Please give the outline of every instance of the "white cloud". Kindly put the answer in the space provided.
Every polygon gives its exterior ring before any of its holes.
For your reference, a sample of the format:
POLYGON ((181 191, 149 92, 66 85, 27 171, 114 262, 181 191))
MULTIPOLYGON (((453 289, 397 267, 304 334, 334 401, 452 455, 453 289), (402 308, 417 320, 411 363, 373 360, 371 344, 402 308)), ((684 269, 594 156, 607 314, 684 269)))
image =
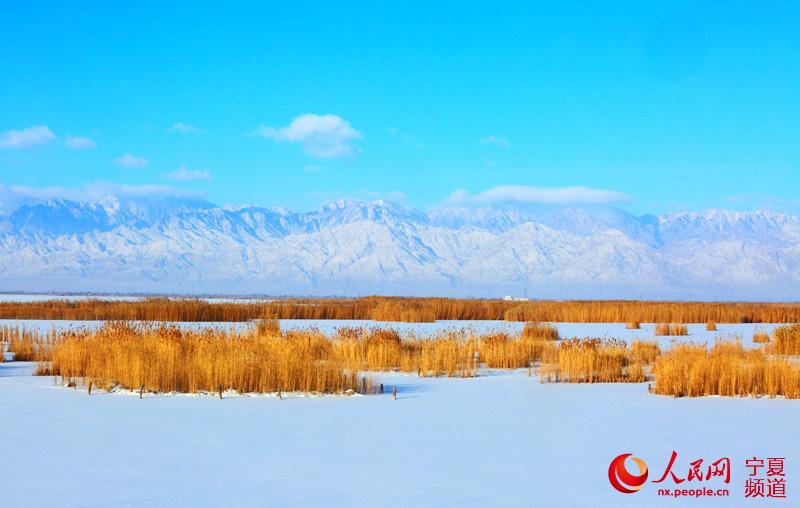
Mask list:
POLYGON ((150 163, 146 158, 133 155, 129 153, 126 153, 121 156, 115 159, 114 158, 114 163, 121 166, 132 168, 141 168, 146 166, 150 163))
POLYGON ((167 130, 170 132, 175 132, 186 135, 195 134, 202 132, 198 127, 180 122, 176 122, 167 130))
POLYGON ((38 145, 46 144, 56 139, 55 134, 46 126, 40 125, 38 126, 30 127, 19 130, 11 130, 0 133, 0 148, 17 149, 23 149, 38 145))
POLYGON ((87 137, 77 136, 72 136, 68 135, 66 138, 66 143, 69 148, 79 150, 83 150, 96 148, 96 143, 91 139, 87 137))
POLYGON ((569 203, 602 204, 615 203, 629 201, 629 197, 623 193, 615 191, 580 186, 558 187, 539 187, 520 185, 506 185, 494 187, 475 195, 471 195, 466 189, 458 189, 450 195, 447 201, 451 203, 470 204, 484 204, 500 202, 537 203, 548 204, 565 204, 569 203))
POLYGON ((337 115, 325 114, 327 115, 305 114, 295 118, 288 126, 278 128, 267 126, 261 126, 255 131, 255 135, 281 142, 301 143, 307 154, 319 158, 348 157, 356 154, 360 151, 353 141, 363 138, 361 133, 351 127, 349 123, 337 115))
POLYGON ((15 198, 19 200, 32 201, 44 201, 52 199, 65 199, 82 202, 96 201, 111 195, 130 197, 164 197, 168 196, 181 197, 199 197, 204 195, 200 192, 188 191, 167 185, 158 185, 152 184, 134 185, 120 184, 103 181, 98 181, 79 187, 64 187, 60 186, 42 187, 32 187, 20 185, 0 185, 0 197, 7 199, 15 198))
POLYGON ((206 169, 193 170, 182 164, 177 170, 161 175, 172 180, 181 181, 211 180, 211 173, 206 169))
POLYGON ((510 147, 510 142, 505 138, 493 135, 485 137, 478 142, 481 144, 491 144, 503 149, 506 149, 510 147))

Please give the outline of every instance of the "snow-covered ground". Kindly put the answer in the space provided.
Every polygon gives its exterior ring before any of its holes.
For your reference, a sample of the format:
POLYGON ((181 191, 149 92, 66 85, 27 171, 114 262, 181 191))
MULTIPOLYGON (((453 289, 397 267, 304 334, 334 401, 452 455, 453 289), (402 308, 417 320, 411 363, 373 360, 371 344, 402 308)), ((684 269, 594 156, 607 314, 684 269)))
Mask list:
POLYGON ((0 302, 37 302, 53 300, 79 301, 86 300, 125 301, 136 301, 143 298, 139 296, 127 295, 110 295, 102 294, 98 295, 86 294, 59 294, 37 293, 0 293, 0 302))
MULTIPOLYGON (((772 506, 793 506, 800 442, 795 436, 800 419, 800 400, 723 398, 675 399, 647 394, 647 384, 562 385, 541 383, 523 371, 483 371, 477 379, 421 379, 411 375, 387 373, 373 374, 388 386, 398 386, 398 401, 389 396, 262 397, 152 396, 94 393, 54 386, 52 378, 32 377, 32 363, 0 363, 0 433, 3 437, 3 483, 0 506, 528 506, 591 507, 657 506, 748 506, 762 504, 744 497, 746 457, 785 457, 788 501, 770 500, 772 506), (732 481, 686 482, 678 487, 729 488, 730 497, 683 500, 657 496, 657 488, 675 488, 676 484, 647 482, 640 492, 628 495, 615 492, 607 478, 608 463, 620 453, 632 453, 648 462, 651 481, 661 476, 673 450, 679 452, 675 471, 685 478, 690 462, 702 457, 707 464, 725 456, 732 460, 732 481)), ((328 333, 341 326, 387 326, 422 336, 446 329, 519 331, 524 324, 499 321, 417 323, 281 320, 283 330, 314 327, 328 333)), ((654 340, 652 323, 630 331, 620 323, 558 323, 561 337, 584 336, 654 340)), ((736 334, 749 346, 755 327, 770 331, 777 325, 719 324, 717 332, 706 332, 704 324, 689 325, 689 337, 655 337, 665 347, 673 340, 706 343, 736 334)), ((99 326, 97 321, 0 320, 0 324, 37 328, 99 326)), ((248 323, 181 323, 185 326, 244 327, 248 323)))
POLYGON ((95 394, 54 386, 52 378, 31 377, 32 363, 0 363, 0 433, 3 437, 1 507, 57 506, 67 507, 102 506, 366 506, 614 507, 637 506, 794 506, 799 496, 800 439, 795 438, 800 417, 800 402, 780 399, 717 398, 677 399, 647 394, 647 384, 566 385, 542 384, 522 371, 484 372, 476 379, 420 379, 415 376, 381 373, 383 382, 398 386, 398 401, 386 396, 278 398, 234 398, 154 396, 144 398, 115 394, 95 394), (685 478, 689 462, 703 457, 706 464, 724 456, 732 459, 732 481, 686 482, 682 486, 728 487, 731 497, 687 499, 657 497, 658 484, 648 482, 638 494, 621 494, 612 489, 606 476, 609 463, 615 456, 629 451, 649 463, 651 480, 661 475, 673 450, 679 453, 675 471, 685 478), (786 457, 787 499, 760 503, 744 498, 746 457, 786 457))
MULTIPOLYGON (((0 302, 37 302, 53 300, 76 301, 92 300, 113 301, 136 301, 148 298, 147 296, 133 295, 99 294, 24 293, 0 293, 0 302)), ((209 303, 253 303, 274 301, 274 299, 262 297, 191 297, 169 296, 173 299, 184 299, 203 300, 209 303)))

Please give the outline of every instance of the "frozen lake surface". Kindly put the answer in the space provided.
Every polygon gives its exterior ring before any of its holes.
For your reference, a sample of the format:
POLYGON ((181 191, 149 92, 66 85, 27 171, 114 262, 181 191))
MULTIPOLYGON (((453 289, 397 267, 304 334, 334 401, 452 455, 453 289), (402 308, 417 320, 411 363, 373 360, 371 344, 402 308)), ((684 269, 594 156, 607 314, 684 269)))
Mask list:
POLYGON ((745 460, 753 456, 786 457, 788 501, 774 500, 769 506, 795 506, 798 495, 800 402, 780 399, 724 398, 675 399, 647 394, 647 384, 609 384, 587 385, 542 384, 522 371, 488 372, 475 379, 419 378, 410 375, 379 374, 384 383, 398 386, 398 401, 389 396, 279 398, 237 397, 220 400, 207 396, 153 396, 144 398, 119 394, 96 394, 54 386, 52 378, 31 376, 31 363, 0 363, 0 431, 3 437, 3 486, 0 504, 4 507, 55 506, 65 507, 104 506, 186 507, 225 506, 553 507, 708 506, 720 507, 765 505, 744 499, 745 460), (731 458, 731 484, 716 480, 688 485, 730 489, 730 497, 678 500, 656 496, 658 485, 648 481, 640 492, 629 495, 614 491, 607 480, 608 463, 620 453, 633 453, 647 462, 652 480, 661 475, 673 450, 679 453, 675 471, 685 477, 690 460, 731 458))
MULTIPOLYGON (((79 301, 88 300, 115 301, 138 301, 146 298, 157 297, 161 297, 158 295, 124 295, 102 294, 45 294, 23 293, 0 293, 0 302, 38 302, 52 300, 79 301)), ((274 299, 263 297, 211 297, 167 296, 172 299, 192 299, 203 300, 210 303, 253 303, 274 301, 274 299)))
POLYGON ((114 295, 94 295, 88 294, 78 295, 56 294, 26 294, 3 293, 0 296, 0 302, 22 302, 26 303, 33 302, 38 302, 52 300, 60 300, 77 301, 86 300, 123 301, 136 301, 142 299, 142 297, 136 296, 114 295))
MULTIPOLYGON (((662 347, 668 347, 672 341, 685 342, 712 343, 719 339, 730 339, 738 335, 745 346, 753 346, 752 338, 755 330, 760 329, 771 333, 778 324, 718 324, 715 332, 707 332, 704 324, 688 324, 689 335, 674 337, 654 335, 654 324, 641 323, 641 330, 627 330, 624 323, 556 323, 561 338, 585 337, 615 338, 630 342, 634 340, 657 340, 662 347)), ((510 333, 520 333, 525 323, 501 321, 440 321, 433 323, 416 323, 369 321, 365 320, 280 320, 281 329, 288 330, 315 328, 326 333, 333 333, 337 328, 348 327, 387 327, 395 329, 402 333, 426 336, 449 330, 482 333, 493 331, 502 331, 510 333)), ((0 326, 23 326, 29 329, 49 330, 53 328, 67 328, 98 327, 103 321, 37 320, 16 320, 0 319, 0 326)), ((175 323, 183 327, 213 327, 223 329, 242 329, 251 323, 233 322, 175 323)))

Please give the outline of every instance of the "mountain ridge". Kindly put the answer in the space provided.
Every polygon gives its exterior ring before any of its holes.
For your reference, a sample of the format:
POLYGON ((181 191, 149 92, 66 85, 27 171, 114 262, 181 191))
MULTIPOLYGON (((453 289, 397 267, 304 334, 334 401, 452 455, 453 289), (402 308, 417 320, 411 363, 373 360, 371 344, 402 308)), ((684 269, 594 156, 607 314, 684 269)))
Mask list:
POLYGON ((385 294, 495 297, 505 295, 558 298, 797 299, 800 280, 800 216, 768 211, 739 212, 720 210, 636 216, 617 208, 597 205, 438 207, 425 212, 386 201, 335 201, 309 213, 256 206, 219 206, 194 198, 134 198, 111 195, 87 203, 63 199, 19 201, 0 207, 0 290, 290 294, 299 295, 385 294))

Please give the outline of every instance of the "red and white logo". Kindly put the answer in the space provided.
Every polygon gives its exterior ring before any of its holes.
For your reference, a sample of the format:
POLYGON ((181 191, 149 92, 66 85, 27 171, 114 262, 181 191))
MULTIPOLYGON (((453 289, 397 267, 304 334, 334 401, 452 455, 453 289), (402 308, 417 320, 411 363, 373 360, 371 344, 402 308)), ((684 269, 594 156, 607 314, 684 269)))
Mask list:
POLYGON ((641 459, 637 457, 632 457, 632 454, 627 453, 620 455, 613 459, 609 466, 608 473, 609 480, 611 484, 617 491, 628 494, 639 491, 648 478, 648 471, 647 464, 641 459), (628 456, 638 467, 638 476, 628 472, 625 463, 628 456))

